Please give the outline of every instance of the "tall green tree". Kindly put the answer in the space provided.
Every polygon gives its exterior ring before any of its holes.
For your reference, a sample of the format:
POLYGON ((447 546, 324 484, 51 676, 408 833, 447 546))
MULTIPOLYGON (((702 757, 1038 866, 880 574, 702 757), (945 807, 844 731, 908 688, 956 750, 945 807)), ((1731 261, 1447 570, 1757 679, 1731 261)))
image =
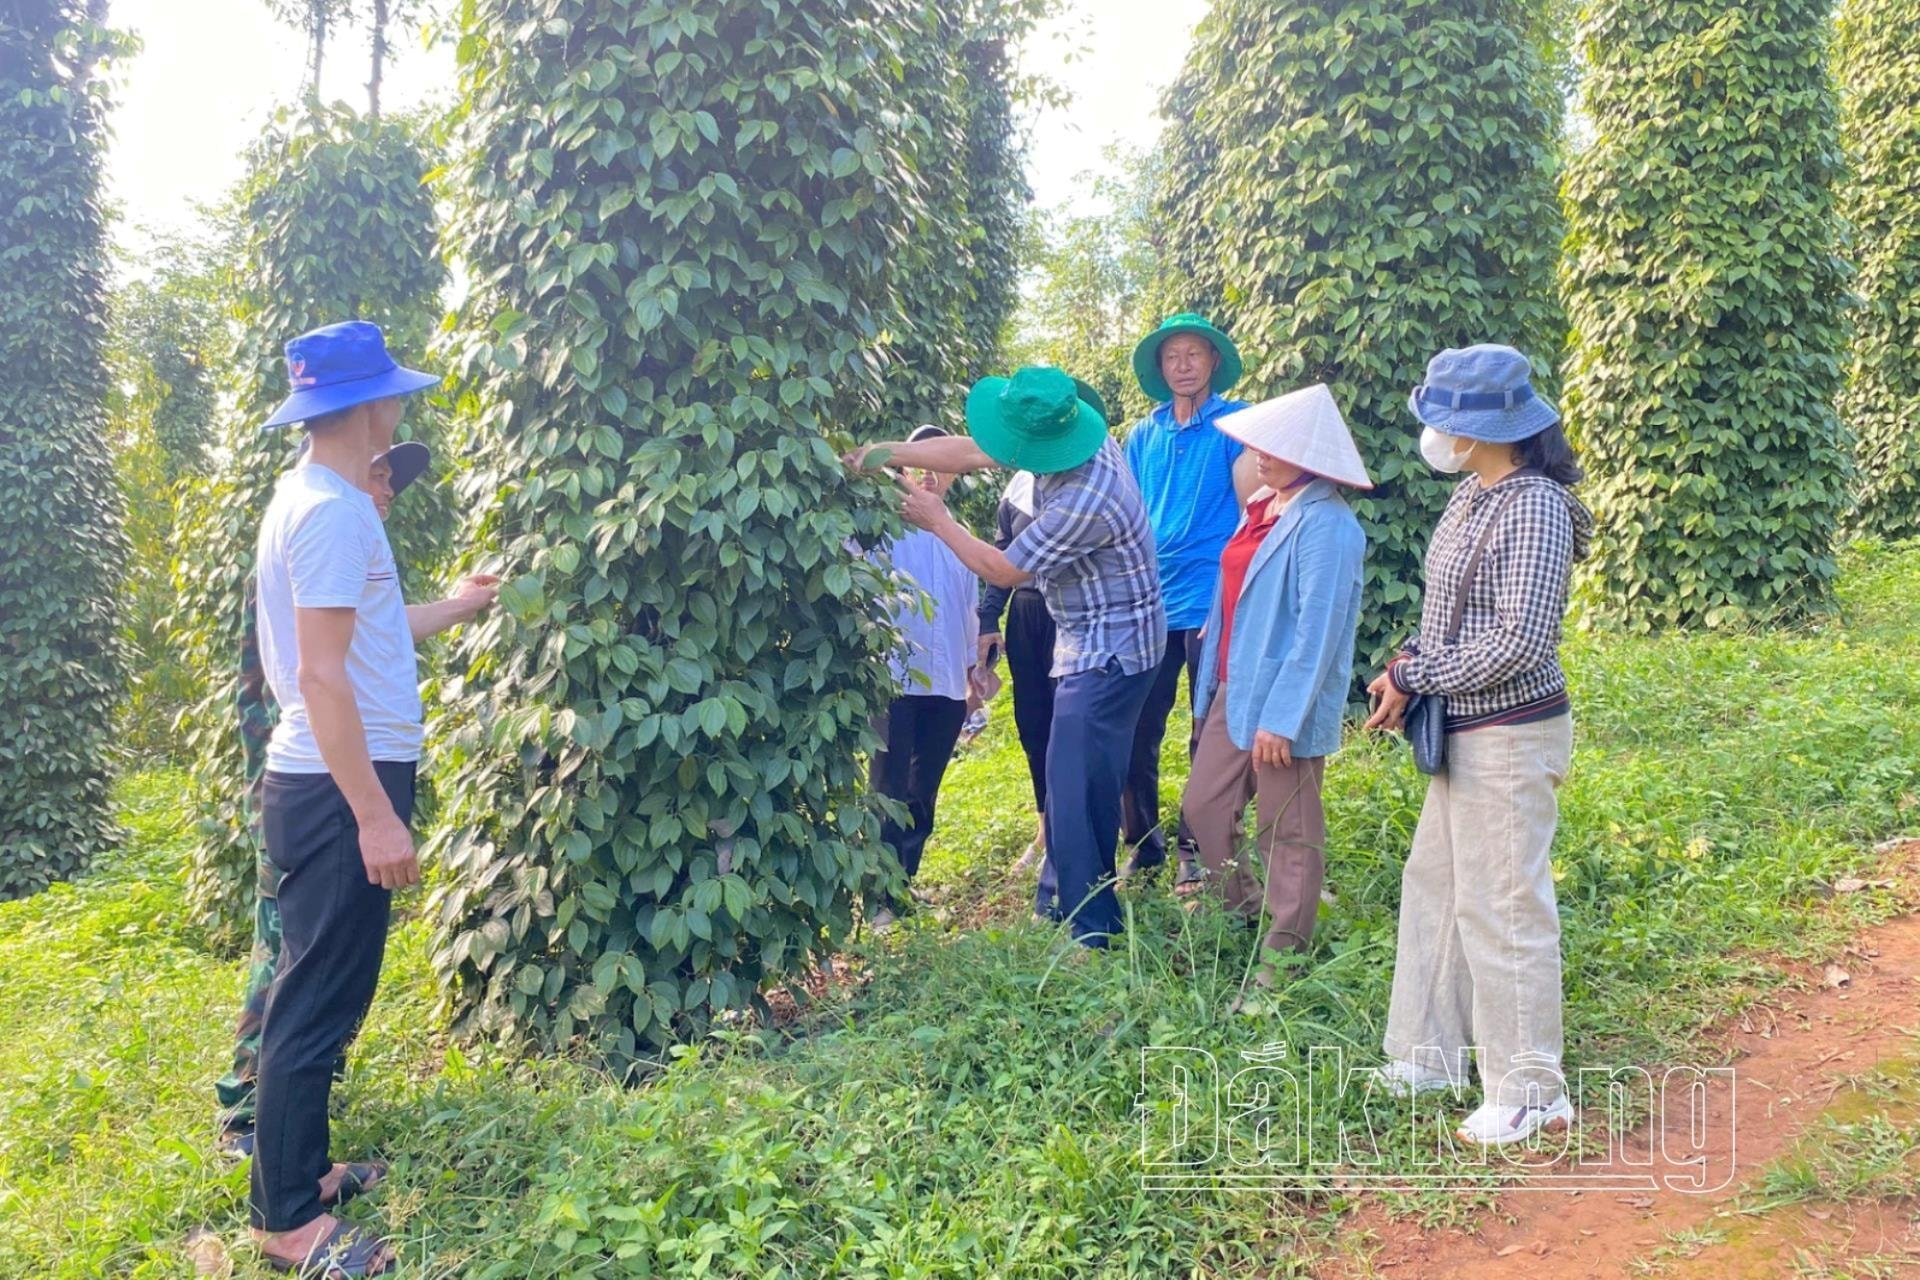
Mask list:
POLYGON ((958 429, 963 395, 972 381, 998 368, 1006 323, 1018 293, 1017 257, 1022 215, 1030 194, 1024 178, 1022 142, 1012 112, 1035 87, 1018 69, 1011 50, 1049 6, 1047 0, 959 0, 951 4, 914 7, 900 41, 904 59, 900 91, 912 114, 900 140, 918 181, 899 211, 909 220, 894 275, 896 295, 885 306, 883 398, 875 421, 852 425, 858 434, 898 439, 904 428, 927 420, 958 429))
MULTIPOLYGON (((1018 251, 1025 205, 1030 198, 1014 107, 1032 96, 1037 86, 1019 70, 1012 50, 1050 6, 1050 0, 958 0, 950 4, 917 6, 901 41, 904 57, 902 93, 914 116, 902 142, 919 180, 917 198, 901 212, 911 220, 894 273, 897 295, 880 310, 887 317, 880 349, 882 399, 872 420, 846 424, 862 438, 898 438, 920 422, 933 422, 958 431, 965 392, 974 380, 1000 368, 1008 319, 1019 294, 1018 251)), ((991 520, 1000 489, 987 477, 964 477, 949 498, 962 518, 978 525, 991 520)))
POLYGON ((0 899, 23 896, 73 874, 114 837, 108 799, 113 711, 124 675, 114 600, 124 543, 107 437, 107 265, 99 187, 108 95, 100 76, 102 62, 125 46, 105 28, 102 0, 0 0, 0 316, 0 575, 0 899))
POLYGON ((1099 390, 1117 423, 1132 423, 1150 408, 1131 369, 1132 346, 1160 319, 1149 311, 1157 264, 1152 203, 1159 179, 1150 154, 1126 154, 1111 148, 1106 152, 1107 171, 1088 178, 1088 200, 1069 210, 1035 209, 1025 231, 1030 239, 1023 267, 1028 284, 1013 321, 1013 363, 1051 365, 1069 370, 1099 390))
POLYGON ((1840 191, 1840 212, 1852 227, 1852 253, 1861 305, 1855 315, 1847 378, 1839 403, 1842 420, 1855 436, 1859 481, 1848 525, 1856 531, 1891 538, 1920 536, 1920 182, 1920 4, 1914 0, 1845 0, 1840 9, 1833 53, 1834 76, 1842 98, 1841 132, 1851 163, 1840 191))
POLYGON ((1682 625, 1741 627, 1806 610, 1825 600, 1834 575, 1833 534, 1849 496, 1850 450, 1832 406, 1839 383, 1847 268, 1837 255, 1833 184, 1841 161, 1826 56, 1830 5, 1824 0, 1767 0, 1737 5, 1694 0, 1614 0, 1584 9, 1578 39, 1585 67, 1583 100, 1595 137, 1568 172, 1565 283, 1574 335, 1564 408, 1594 478, 1590 499, 1602 520, 1585 588, 1606 619, 1637 630, 1682 625))
POLYGON ((109 432, 124 510, 127 545, 122 602, 123 629, 131 660, 130 685, 120 716, 119 741, 131 752, 161 759, 173 753, 173 722, 199 685, 175 658, 164 623, 173 610, 172 531, 180 493, 207 472, 216 440, 213 431, 218 389, 214 372, 226 347, 224 245, 212 238, 188 235, 161 239, 124 267, 126 278, 114 299, 109 346, 109 432), (150 262, 151 274, 138 274, 150 262))
POLYGON ((1502 341, 1528 353, 1549 392, 1565 328, 1553 281, 1563 225, 1555 193, 1562 98, 1538 40, 1549 25, 1548 0, 1218 0, 1198 28, 1182 74, 1168 94, 1155 224, 1161 255, 1156 309, 1208 311, 1235 336, 1249 373, 1234 394, 1255 400, 1317 381, 1331 385, 1379 487, 1352 500, 1369 537, 1367 595, 1359 651, 1374 670, 1417 617, 1421 555, 1449 485, 1420 461, 1406 399, 1432 353, 1447 347, 1502 341))
POLYGON ((474 539, 514 573, 497 613, 465 639, 466 673, 443 729, 448 819, 438 846, 447 875, 433 902, 435 957, 462 1029, 518 1042, 586 1042, 619 1059, 696 1032, 718 1011, 750 1005, 763 981, 807 965, 851 928, 855 901, 890 874, 859 760, 874 744, 869 721, 890 699, 884 573, 855 550, 878 545, 893 526, 893 500, 875 480, 847 478, 828 439, 837 424, 873 422, 885 395, 882 372, 929 196, 919 162, 927 128, 906 48, 922 11, 894 0, 668 0, 638 8, 613 0, 475 0, 462 33, 463 147, 454 165, 455 243, 475 285, 458 332, 461 372, 484 460, 473 476, 474 539))
MULTIPOLYGON (((263 433, 258 426, 288 391, 282 348, 287 339, 320 325, 355 318, 379 323, 401 359, 420 359, 440 317, 444 268, 436 253, 434 210, 423 180, 432 165, 415 128, 397 120, 374 121, 342 109, 311 108, 281 114, 253 147, 239 199, 242 261, 233 289, 232 320, 237 339, 220 372, 232 410, 219 427, 223 464, 184 495, 175 532, 175 610, 170 629, 182 661, 206 681, 181 721, 179 737, 191 766, 191 803, 199 823, 189 885, 191 903, 223 937, 239 932, 250 919, 256 852, 241 801, 246 769, 236 704, 245 589, 253 564, 258 525, 276 478, 293 460, 298 430, 263 433)), ((442 486, 424 481, 397 503, 387 532, 415 597, 443 551, 452 520, 452 499, 442 486)), ((438 443, 437 419, 431 403, 412 400, 400 436, 438 443)))

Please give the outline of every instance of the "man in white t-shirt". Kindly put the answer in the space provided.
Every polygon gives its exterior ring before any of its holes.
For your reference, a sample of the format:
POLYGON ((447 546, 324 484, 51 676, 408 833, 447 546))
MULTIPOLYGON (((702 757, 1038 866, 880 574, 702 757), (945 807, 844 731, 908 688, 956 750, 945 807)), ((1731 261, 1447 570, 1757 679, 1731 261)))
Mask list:
POLYGON ((258 639, 265 678, 282 712, 268 744, 261 805, 267 855, 278 871, 283 946, 261 1033, 251 1206, 254 1233, 271 1265, 288 1271, 330 1260, 333 1274, 380 1275, 395 1261, 385 1242, 334 1218, 327 1210, 379 1180, 379 1165, 334 1165, 329 1154, 328 1104, 337 1057, 371 1005, 384 953, 392 891, 420 881, 409 824, 423 727, 413 642, 473 616, 492 603, 498 580, 476 574, 446 601, 410 608, 404 603, 393 555, 367 485, 372 458, 391 447, 404 398, 439 380, 395 365, 375 325, 351 322, 324 327, 287 343, 291 394, 264 426, 304 425, 310 446, 304 462, 282 475, 261 524, 256 558, 258 639))
MULTIPOLYGON (((872 790, 902 804, 909 816, 905 826, 889 818, 883 822, 882 837, 897 858, 909 883, 916 877, 923 851, 933 831, 940 784, 956 747, 966 715, 978 635, 978 579, 943 542, 925 530, 913 529, 892 542, 887 553, 893 568, 918 590, 903 593, 892 613, 903 635, 904 647, 892 660, 893 675, 902 688, 879 725, 884 745, 871 759, 872 790), (920 597, 922 591, 931 601, 931 616, 920 597)), ((912 483, 943 500, 957 477, 927 470, 914 475, 912 483)), ((893 924, 896 904, 876 905, 869 922, 878 930, 893 924)), ((938 426, 924 424, 907 437, 911 442, 948 435, 938 426)))

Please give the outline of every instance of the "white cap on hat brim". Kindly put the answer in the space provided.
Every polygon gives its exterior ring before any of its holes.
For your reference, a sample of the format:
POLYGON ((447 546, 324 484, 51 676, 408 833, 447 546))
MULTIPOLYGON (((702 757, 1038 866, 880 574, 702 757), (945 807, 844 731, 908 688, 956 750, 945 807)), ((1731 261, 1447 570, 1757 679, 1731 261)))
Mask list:
POLYGON ((1374 487, 1352 436, 1327 385, 1316 383, 1279 397, 1255 404, 1215 419, 1214 425, 1222 432, 1248 446, 1324 478, 1357 488, 1368 489, 1374 487))

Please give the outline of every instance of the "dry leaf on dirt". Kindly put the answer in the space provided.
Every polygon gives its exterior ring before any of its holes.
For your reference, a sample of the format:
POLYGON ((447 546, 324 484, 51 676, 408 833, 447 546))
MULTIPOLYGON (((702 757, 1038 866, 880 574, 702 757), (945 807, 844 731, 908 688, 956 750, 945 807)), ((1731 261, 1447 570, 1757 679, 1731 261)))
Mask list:
POLYGON ((1836 989, 1849 985, 1851 981, 1851 976, 1848 971, 1837 965, 1831 965, 1826 966, 1823 978, 1823 986, 1829 989, 1836 989))

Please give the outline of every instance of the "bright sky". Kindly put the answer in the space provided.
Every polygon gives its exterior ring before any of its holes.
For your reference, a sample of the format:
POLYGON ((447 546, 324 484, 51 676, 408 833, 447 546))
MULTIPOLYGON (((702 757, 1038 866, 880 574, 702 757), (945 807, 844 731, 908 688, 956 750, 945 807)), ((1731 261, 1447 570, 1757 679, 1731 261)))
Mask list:
MULTIPOLYGON (((123 212, 118 239, 130 246, 142 245, 141 226, 163 230, 190 222, 195 204, 215 200, 242 175, 244 150, 277 106, 296 98, 304 72, 305 44, 298 33, 273 21, 263 0, 112 0, 111 23, 142 37, 144 50, 120 69, 114 140, 108 163, 108 190, 123 212)), ((1110 142, 1147 147, 1156 135, 1158 93, 1176 75, 1194 24, 1205 10, 1206 0, 1072 0, 1069 12, 1028 44, 1027 67, 1055 79, 1072 97, 1068 108, 1047 111, 1034 122, 1029 169, 1037 200, 1051 206, 1075 199, 1078 175, 1099 166, 1100 150, 1110 142)), ((387 110, 403 110, 454 92, 452 52, 445 45, 423 50, 410 34, 397 32, 382 96, 387 110)), ((329 96, 364 105, 369 52, 363 32, 336 33, 328 43, 323 90, 329 96)))

